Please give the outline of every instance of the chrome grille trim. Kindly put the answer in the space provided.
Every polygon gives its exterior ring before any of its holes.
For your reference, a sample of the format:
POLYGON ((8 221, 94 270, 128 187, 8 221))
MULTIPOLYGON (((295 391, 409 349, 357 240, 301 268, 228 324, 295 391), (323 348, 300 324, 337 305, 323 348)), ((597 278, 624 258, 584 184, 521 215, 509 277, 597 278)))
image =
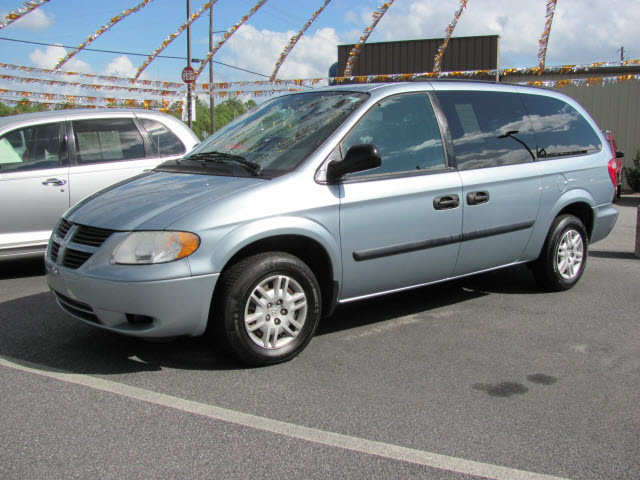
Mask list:
POLYGON ((96 247, 100 247, 114 231, 99 228, 80 225, 78 225, 72 237, 71 241, 78 244, 96 247))
POLYGON ((71 222, 70 222, 63 218, 59 223, 55 231, 55 234, 62 239, 64 238, 71 228, 72 226, 71 222))
POLYGON ((75 270, 85 264, 110 236, 115 231, 76 224, 70 222, 62 218, 52 236, 51 245, 49 252, 49 259, 56 264, 75 270))

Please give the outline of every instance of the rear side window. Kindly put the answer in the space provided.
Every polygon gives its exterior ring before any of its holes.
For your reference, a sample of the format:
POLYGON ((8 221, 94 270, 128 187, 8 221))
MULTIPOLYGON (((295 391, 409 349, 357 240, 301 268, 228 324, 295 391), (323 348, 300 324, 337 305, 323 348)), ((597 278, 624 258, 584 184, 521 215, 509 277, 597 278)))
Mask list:
POLYGON ((186 153, 186 148, 175 134, 164 125, 154 120, 146 118, 138 118, 150 136, 155 146, 158 150, 160 156, 180 155, 186 153))
POLYGON ((535 140, 531 123, 525 112, 520 96, 516 93, 473 91, 440 91, 437 96, 448 122, 453 142, 458 170, 467 170, 525 163, 534 161, 535 140))
POLYGON ((126 118, 106 119, 74 121, 73 126, 78 163, 83 164, 139 159, 144 158, 145 154, 143 139, 132 119, 126 118))
POLYGON ((47 168, 54 168, 60 166, 61 152, 60 123, 47 124, 30 126, 9 132, 0 137, 0 172, 36 170, 47 168))
POLYGON ((583 115, 570 105, 559 99, 540 95, 524 94, 521 97, 529 115, 535 131, 538 155, 540 159, 599 152, 602 147, 599 137, 583 115))

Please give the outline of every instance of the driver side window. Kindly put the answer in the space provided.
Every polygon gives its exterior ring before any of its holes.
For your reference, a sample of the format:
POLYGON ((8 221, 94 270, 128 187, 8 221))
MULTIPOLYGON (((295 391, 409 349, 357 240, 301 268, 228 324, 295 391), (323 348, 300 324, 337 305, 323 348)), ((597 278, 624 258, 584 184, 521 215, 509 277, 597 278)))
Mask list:
POLYGON ((3 172, 35 170, 53 168, 60 166, 61 143, 59 122, 50 124, 34 125, 11 131, 0 137, 0 168, 3 172))
POLYGON ((349 177, 443 169, 446 165, 442 141, 436 117, 427 94, 411 94, 394 97, 374 107, 346 139, 343 143, 343 153, 347 151, 351 146, 359 144, 374 144, 378 149, 382 159, 382 165, 376 169, 349 175, 349 177))

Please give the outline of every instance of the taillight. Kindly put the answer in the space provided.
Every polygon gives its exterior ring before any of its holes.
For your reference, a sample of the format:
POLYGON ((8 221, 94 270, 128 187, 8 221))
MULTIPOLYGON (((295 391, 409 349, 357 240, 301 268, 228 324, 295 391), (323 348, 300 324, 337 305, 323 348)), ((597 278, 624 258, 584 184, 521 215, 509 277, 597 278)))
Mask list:
POLYGON ((608 166, 608 171, 612 182, 615 188, 616 186, 617 188, 617 178, 618 164, 618 160, 614 157, 609 161, 608 166))

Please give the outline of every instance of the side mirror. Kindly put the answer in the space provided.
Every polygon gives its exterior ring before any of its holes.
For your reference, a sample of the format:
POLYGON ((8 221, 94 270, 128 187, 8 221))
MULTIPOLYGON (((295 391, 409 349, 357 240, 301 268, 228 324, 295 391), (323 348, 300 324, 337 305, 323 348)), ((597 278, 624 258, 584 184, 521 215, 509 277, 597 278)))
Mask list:
POLYGON ((624 157, 624 153, 620 151, 617 151, 615 154, 615 158, 622 158, 624 157))
POLYGON ((341 161, 333 161, 328 164, 327 169, 327 179, 328 183, 337 183, 344 175, 373 169, 381 166, 382 162, 378 149, 374 145, 368 144, 361 144, 350 147, 345 156, 341 161))

